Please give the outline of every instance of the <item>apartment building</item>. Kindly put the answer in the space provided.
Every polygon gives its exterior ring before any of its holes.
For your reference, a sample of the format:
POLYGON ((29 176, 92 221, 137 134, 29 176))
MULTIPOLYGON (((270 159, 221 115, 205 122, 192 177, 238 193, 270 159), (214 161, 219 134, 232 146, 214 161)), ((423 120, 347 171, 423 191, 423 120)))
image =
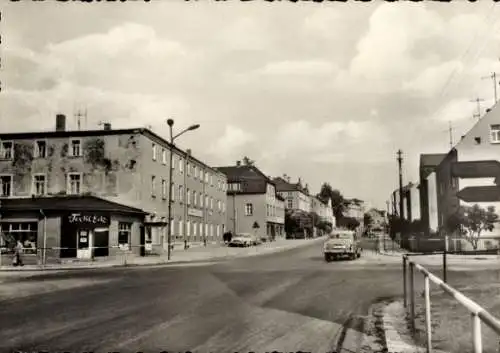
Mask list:
POLYGON ((429 198, 430 188, 436 185, 429 186, 428 178, 433 179, 430 176, 445 157, 447 154, 420 154, 419 177, 419 192, 420 216, 426 235, 429 235, 429 230, 437 228, 435 224, 431 225, 431 221, 429 215, 435 213, 437 207, 435 204, 436 200, 429 198), (431 208, 431 203, 432 205, 432 211, 431 208))
POLYGON ((288 210, 300 210, 306 212, 311 212, 312 209, 311 204, 311 198, 309 194, 308 185, 302 185, 302 181, 300 177, 296 183, 292 183, 290 177, 285 174, 281 177, 276 177, 272 180, 276 185, 277 192, 281 197, 285 199, 285 208, 288 210))
MULTIPOLYGON (((86 197, 92 197, 94 205, 97 198, 105 206, 103 212, 109 211, 111 202, 121 215, 134 212, 139 215, 143 211, 142 219, 137 218, 132 222, 120 222, 109 236, 102 236, 99 244, 111 244, 111 239, 120 246, 127 247, 143 244, 146 252, 160 253, 167 249, 168 203, 169 191, 172 190, 172 218, 170 224, 175 239, 186 239, 191 242, 206 239, 212 241, 220 239, 224 230, 226 199, 226 176, 192 156, 189 151, 180 150, 152 131, 143 128, 114 130, 107 123, 102 130, 66 131, 66 117, 60 114, 56 118, 56 130, 46 132, 0 133, 0 197, 12 204, 18 199, 73 198, 80 195, 81 204, 86 197), (171 190, 168 186, 169 151, 173 153, 173 173, 171 190)), ((92 247, 96 242, 95 232, 83 233, 82 241, 72 233, 61 228, 50 242, 56 246, 75 248, 82 246, 92 247)), ((26 224, 10 223, 2 216, 2 233, 16 233, 14 228, 25 227, 26 224)), ((93 219, 92 210, 82 204, 83 219, 93 219)), ((66 252, 60 251, 60 257, 75 257, 75 251, 66 252)), ((59 229, 57 222, 53 228, 59 229)), ((100 228, 108 226, 103 223, 100 228)), ((103 217, 108 218, 106 212, 103 217)))
MULTIPOLYGON (((401 218, 407 220, 411 222, 420 219, 420 190, 418 185, 411 182, 404 186, 402 192, 403 196, 403 214, 401 218)), ((396 215, 400 218, 400 194, 399 189, 395 189, 391 195, 391 202, 390 200, 392 214, 396 215)))
MULTIPOLYGON (((430 223, 436 231, 442 229, 446 224, 449 217, 458 210, 460 205, 469 206, 476 204, 484 208, 493 205, 500 214, 500 200, 497 193, 499 182, 500 143, 500 108, 497 104, 487 111, 478 121, 444 157, 436 167, 434 171, 427 178, 427 183, 434 186, 428 190, 428 198, 435 200, 434 210, 429 210, 430 223)), ((483 231, 483 237, 500 237, 500 228, 498 224, 492 231, 483 231)))
POLYGON ((275 183, 255 166, 242 164, 241 161, 237 161, 235 166, 227 166, 216 168, 227 176, 227 229, 236 234, 249 233, 273 239, 277 237, 282 237, 285 235, 284 228, 285 206, 284 201, 276 191, 276 187, 275 183))

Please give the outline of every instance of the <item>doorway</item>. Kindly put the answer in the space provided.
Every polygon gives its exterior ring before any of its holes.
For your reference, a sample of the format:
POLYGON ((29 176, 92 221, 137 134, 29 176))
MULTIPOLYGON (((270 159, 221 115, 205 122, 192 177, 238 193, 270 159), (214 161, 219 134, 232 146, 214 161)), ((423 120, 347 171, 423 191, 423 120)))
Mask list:
POLYGON ((92 253, 91 249, 93 246, 93 235, 91 230, 87 229, 78 229, 76 234, 77 240, 77 258, 82 259, 89 259, 92 257, 92 253))

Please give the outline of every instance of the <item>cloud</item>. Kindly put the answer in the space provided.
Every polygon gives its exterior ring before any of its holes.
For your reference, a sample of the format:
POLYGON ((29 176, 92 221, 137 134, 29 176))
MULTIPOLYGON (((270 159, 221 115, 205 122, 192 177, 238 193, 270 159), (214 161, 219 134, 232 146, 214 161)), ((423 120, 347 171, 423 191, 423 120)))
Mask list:
POLYGON ((307 61, 291 61, 273 62, 268 64, 263 68, 257 71, 259 74, 266 75, 302 75, 307 76, 326 75, 330 75, 336 72, 336 68, 334 64, 323 60, 311 60, 307 61))
POLYGON ((439 94, 452 75, 462 73, 464 69, 464 65, 460 62, 455 60, 441 63, 435 66, 429 67, 419 72, 418 76, 411 80, 404 83, 402 88, 410 91, 414 91, 420 94, 431 97, 439 94))
POLYGON ((219 161, 225 164, 237 159, 241 157, 249 143, 254 142, 256 138, 252 134, 232 125, 226 125, 224 132, 209 148, 209 153, 215 157, 219 161))

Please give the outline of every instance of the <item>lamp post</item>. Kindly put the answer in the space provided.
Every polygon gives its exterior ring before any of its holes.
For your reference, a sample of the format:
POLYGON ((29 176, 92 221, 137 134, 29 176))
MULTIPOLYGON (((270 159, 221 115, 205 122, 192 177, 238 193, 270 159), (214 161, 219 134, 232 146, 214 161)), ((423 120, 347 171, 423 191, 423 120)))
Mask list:
POLYGON ((168 181, 169 189, 168 212, 168 227, 167 231, 168 247, 168 261, 171 257, 171 238, 172 232, 171 217, 172 195, 173 190, 172 185, 172 170, 173 156, 174 140, 178 137, 187 132, 198 129, 201 126, 198 124, 194 124, 183 130, 179 133, 173 136, 173 131, 174 119, 168 119, 167 123, 169 127, 170 139, 170 152, 169 175, 168 181))

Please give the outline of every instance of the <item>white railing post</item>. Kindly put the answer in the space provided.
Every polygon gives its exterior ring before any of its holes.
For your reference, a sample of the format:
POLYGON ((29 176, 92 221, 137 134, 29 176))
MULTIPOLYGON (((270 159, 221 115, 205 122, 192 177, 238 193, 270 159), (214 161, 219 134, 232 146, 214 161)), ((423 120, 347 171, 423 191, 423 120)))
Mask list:
POLYGON ((482 343, 481 326, 481 322, 480 318, 477 313, 472 313, 472 336, 473 352, 476 353, 482 353, 482 343))
POLYGON ((406 310, 407 306, 407 259, 403 254, 403 278, 404 296, 404 307, 406 310))
POLYGON ((431 317, 431 313, 430 290, 430 284, 429 277, 426 273, 425 278, 424 287, 425 295, 425 299, 426 321, 426 328, 427 348, 426 352, 431 353, 432 351, 432 334, 431 317))

